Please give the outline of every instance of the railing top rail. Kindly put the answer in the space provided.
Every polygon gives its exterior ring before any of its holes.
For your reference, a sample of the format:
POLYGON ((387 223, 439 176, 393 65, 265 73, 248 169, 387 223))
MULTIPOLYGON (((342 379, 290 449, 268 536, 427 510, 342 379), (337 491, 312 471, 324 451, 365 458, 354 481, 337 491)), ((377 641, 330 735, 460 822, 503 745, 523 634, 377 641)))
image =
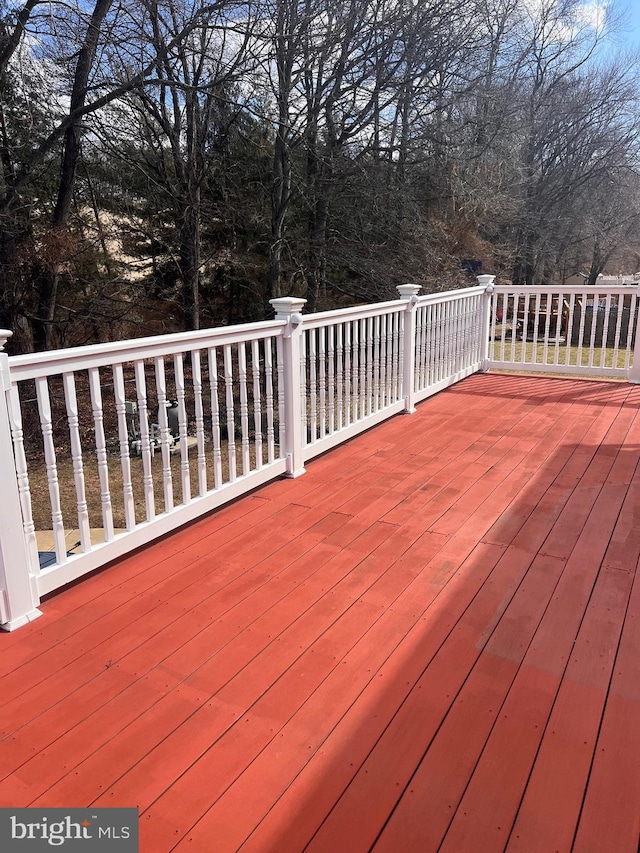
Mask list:
POLYGON ((452 291, 438 292, 421 295, 418 298, 418 304, 423 305, 436 302, 454 301, 485 293, 486 289, 484 286, 477 285, 471 287, 454 290, 452 291))
POLYGON ((12 382, 97 367, 108 366, 125 362, 205 349, 215 346, 282 335, 287 321, 273 320, 193 331, 64 349, 41 353, 33 353, 13 356, 9 359, 12 382))
MULTIPOLYGON (((367 318, 389 313, 399 313, 406 310, 407 302, 403 300, 395 300, 304 315, 304 328, 313 328, 348 321, 367 318)), ((463 299, 469 296, 484 293, 485 287, 476 285, 471 287, 453 291, 439 292, 417 296, 418 305, 463 299)))
POLYGON ((561 293, 573 294, 596 293, 625 294, 632 294, 638 292, 638 284, 614 285, 567 285, 555 284, 553 285, 494 285, 494 292, 501 293, 530 293, 534 294, 561 293))
POLYGON ((316 328, 322 326, 336 324, 341 322, 367 318, 389 313, 398 313, 404 311, 406 307, 406 301, 396 300, 346 308, 303 315, 304 319, 304 328, 316 328))

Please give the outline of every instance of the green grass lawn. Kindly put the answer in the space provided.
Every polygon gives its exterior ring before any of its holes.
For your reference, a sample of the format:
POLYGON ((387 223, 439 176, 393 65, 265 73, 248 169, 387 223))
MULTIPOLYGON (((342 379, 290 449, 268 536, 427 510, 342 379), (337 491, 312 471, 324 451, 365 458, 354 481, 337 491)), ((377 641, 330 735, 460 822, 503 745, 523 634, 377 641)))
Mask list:
MULTIPOLYGON (((545 347, 543 343, 525 342, 520 340, 512 341, 508 332, 504 344, 504 360, 512 363, 548 365, 557 364, 569 367, 578 366, 585 367, 625 369, 627 357, 626 349, 621 349, 615 352, 613 348, 596 347, 591 353, 588 347, 568 346, 564 343, 549 342, 545 355, 545 347)), ((501 360, 502 341, 495 339, 490 352, 494 360, 501 360)))

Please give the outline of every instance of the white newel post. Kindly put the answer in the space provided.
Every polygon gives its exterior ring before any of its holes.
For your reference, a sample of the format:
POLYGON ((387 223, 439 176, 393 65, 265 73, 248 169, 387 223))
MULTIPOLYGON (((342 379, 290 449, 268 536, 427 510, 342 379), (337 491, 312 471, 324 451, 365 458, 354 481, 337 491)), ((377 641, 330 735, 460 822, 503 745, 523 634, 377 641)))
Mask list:
POLYGON ((628 372, 628 382, 635 384, 640 384, 640 295, 636 297, 636 319, 635 342, 633 354, 633 360, 628 372))
POLYGON ((410 284, 396 286, 402 300, 406 302, 404 319, 403 354, 403 384, 402 393, 405 403, 405 413, 415 413, 415 375, 416 353, 416 319, 418 295, 422 285, 410 284))
POLYGON ((302 407, 307 403, 302 398, 302 387, 301 378, 302 328, 303 318, 301 312, 307 300, 301 298, 283 297, 269 300, 276 313, 275 320, 287 320, 287 325, 283 341, 283 371, 285 410, 285 446, 284 450, 287 462, 287 476, 293 478, 305 473, 303 454, 302 407))
POLYGON ((485 288, 483 302, 482 333, 480 367, 481 372, 489 372, 489 352, 492 296, 494 289, 495 275, 484 274, 477 276, 478 284, 485 288))
MULTIPOLYGON (((30 571, 27 546, 24 534, 19 492, 14 458, 7 396, 11 387, 8 355, 2 350, 0 358, 0 474, 2 485, 0 492, 0 628, 10 631, 30 622, 42 614, 38 608, 39 600, 35 580, 30 571)), ((0 330, 0 349, 4 349, 7 340, 13 333, 8 330, 0 330)))

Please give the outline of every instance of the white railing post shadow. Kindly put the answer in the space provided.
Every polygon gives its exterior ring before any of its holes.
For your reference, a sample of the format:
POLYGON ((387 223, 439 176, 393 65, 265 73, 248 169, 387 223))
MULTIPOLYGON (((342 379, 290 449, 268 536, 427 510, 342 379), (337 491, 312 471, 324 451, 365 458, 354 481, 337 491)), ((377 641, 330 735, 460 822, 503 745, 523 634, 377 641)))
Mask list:
POLYGON ((490 361, 489 356, 491 313, 492 295, 494 291, 494 284, 496 276, 488 274, 483 274, 476 277, 479 285, 485 288, 483 303, 482 334, 482 344, 480 372, 489 372, 489 365, 490 361))
POLYGON ((2 486, 0 493, 0 583, 2 587, 0 594, 0 626, 3 630, 12 631, 32 621, 43 614, 38 608, 39 600, 35 577, 31 574, 26 540, 23 534, 23 522, 11 431, 11 424, 7 396, 11 389, 10 371, 8 357, 4 350, 5 343, 13 333, 8 330, 0 330, 0 437, 0 466, 2 486))
POLYGON ((302 397, 301 366, 302 344, 302 328, 303 318, 301 312, 306 303, 306 299, 290 297, 284 297, 269 300, 276 313, 275 319, 288 321, 283 340, 283 371, 285 414, 285 444, 284 451, 287 466, 286 477, 295 478, 305 473, 303 448, 304 440, 302 429, 302 407, 307 403, 302 397))
MULTIPOLYGON (((628 381, 633 384, 640 384, 640 297, 636 295, 636 316, 635 337, 635 341, 633 353, 633 358, 627 377, 628 381)), ((632 332, 629 329, 629 334, 632 332)))
POLYGON ((404 317, 403 356, 402 396, 405 402, 404 413, 410 414, 415 413, 415 375, 416 353, 416 319, 418 295, 422 285, 410 284, 404 284, 396 287, 401 299, 406 302, 404 317))

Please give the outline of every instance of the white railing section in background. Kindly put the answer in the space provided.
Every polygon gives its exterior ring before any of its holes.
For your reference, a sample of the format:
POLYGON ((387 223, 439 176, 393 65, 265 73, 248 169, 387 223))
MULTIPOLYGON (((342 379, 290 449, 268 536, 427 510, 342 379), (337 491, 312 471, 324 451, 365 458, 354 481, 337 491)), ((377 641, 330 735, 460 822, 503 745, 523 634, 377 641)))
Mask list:
POLYGON ((597 376, 628 377, 633 360, 638 315, 637 302, 637 285, 602 287, 495 286, 492 294, 489 342, 489 368, 541 371, 547 373, 582 374, 597 376))
POLYGON ((433 294, 419 298, 417 305, 415 363, 415 398, 419 401, 479 370, 484 356, 484 304, 486 300, 485 286, 481 286, 440 294, 433 294))
MULTIPOLYGON (((419 401, 478 370, 497 368, 620 376, 640 382, 640 357, 633 359, 638 321, 636 287, 589 288, 493 287, 494 276, 478 276, 478 287, 421 296, 417 285, 399 286, 400 300, 303 316, 304 299, 272 299, 277 318, 268 322, 12 357, 0 351, 0 465, 3 473, 0 497, 0 624, 9 631, 39 616, 39 597, 280 475, 303 475, 306 461, 398 412, 412 413, 419 401), (46 530, 51 545, 41 545, 46 530)), ((0 331, 0 348, 12 333, 0 331)))
POLYGON ((301 413, 305 460, 311 458, 405 408, 403 392, 404 326, 405 304, 397 301, 339 311, 325 312, 305 317, 301 349, 301 391, 304 402, 301 413))

